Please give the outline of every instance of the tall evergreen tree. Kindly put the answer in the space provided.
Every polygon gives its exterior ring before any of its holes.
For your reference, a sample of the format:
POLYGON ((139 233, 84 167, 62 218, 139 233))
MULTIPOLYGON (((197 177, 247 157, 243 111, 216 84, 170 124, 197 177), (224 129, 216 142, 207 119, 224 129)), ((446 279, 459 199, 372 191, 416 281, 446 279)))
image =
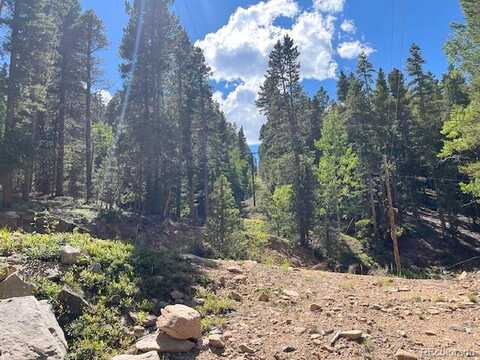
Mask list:
POLYGON ((107 41, 104 26, 102 22, 92 9, 82 14, 80 19, 79 28, 80 43, 82 47, 80 51, 81 59, 81 65, 83 66, 85 83, 86 83, 85 96, 85 166, 86 175, 85 192, 87 202, 91 200, 93 195, 92 172, 93 165, 92 134, 92 93, 95 85, 98 79, 99 73, 97 52, 103 49, 107 46, 107 41))

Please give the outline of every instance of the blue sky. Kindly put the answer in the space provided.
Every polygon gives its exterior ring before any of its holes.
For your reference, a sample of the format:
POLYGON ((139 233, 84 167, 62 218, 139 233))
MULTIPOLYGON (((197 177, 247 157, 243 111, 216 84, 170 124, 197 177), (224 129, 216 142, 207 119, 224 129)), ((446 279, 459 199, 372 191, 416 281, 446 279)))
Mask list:
MULTIPOLYGON (((298 42, 303 54, 301 59, 305 86, 309 94, 313 94, 320 86, 324 86, 334 97, 335 87, 335 74, 341 69, 348 71, 355 68, 355 56, 362 50, 367 51, 375 67, 382 67, 388 71, 393 67, 403 68, 410 44, 415 41, 423 50, 427 69, 438 75, 446 70, 447 64, 442 48, 449 34, 449 24, 454 21, 461 22, 463 18, 458 0, 266 0, 262 3, 257 0, 176 0, 172 9, 178 16, 194 42, 204 49, 207 60, 213 69, 213 85, 216 91, 215 95, 230 120, 245 128, 250 142, 256 142, 263 118, 256 112, 254 101, 266 64, 266 56, 276 40, 288 32, 298 42)), ((94 8, 106 24, 110 47, 102 53, 104 72, 104 87, 112 93, 122 85, 118 71, 119 58, 118 48, 127 19, 122 2, 117 0, 82 0, 84 8, 94 8)))

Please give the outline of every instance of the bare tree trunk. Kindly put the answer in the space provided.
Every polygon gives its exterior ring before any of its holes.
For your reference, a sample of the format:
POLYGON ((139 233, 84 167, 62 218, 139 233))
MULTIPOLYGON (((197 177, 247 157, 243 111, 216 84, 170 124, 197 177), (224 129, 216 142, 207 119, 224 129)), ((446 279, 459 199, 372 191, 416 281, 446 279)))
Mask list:
POLYGON ((369 185, 369 197, 371 212, 371 217, 374 230, 374 233, 377 240, 379 236, 378 223, 378 219, 376 206, 375 202, 374 187, 371 179, 368 183, 369 185))
POLYGON ((393 250, 397 273, 401 273, 401 262, 399 249, 399 245, 397 235, 397 229, 395 215, 391 183, 390 178, 390 173, 389 164, 387 160, 386 155, 384 159, 385 165, 385 179, 387 192, 388 202, 388 208, 389 206, 388 212, 390 227, 390 231, 393 244, 393 250))

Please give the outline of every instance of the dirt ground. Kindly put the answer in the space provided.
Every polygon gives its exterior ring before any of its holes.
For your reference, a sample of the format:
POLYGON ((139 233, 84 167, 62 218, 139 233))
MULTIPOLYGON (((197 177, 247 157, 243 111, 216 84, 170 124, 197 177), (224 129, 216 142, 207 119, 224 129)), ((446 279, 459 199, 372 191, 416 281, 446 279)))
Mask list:
POLYGON ((480 359, 480 297, 480 273, 464 274, 454 280, 414 280, 376 276, 363 276, 279 267, 270 267, 252 262, 222 262, 220 268, 204 270, 218 285, 217 294, 230 296, 233 290, 241 296, 241 300, 235 302, 235 310, 227 316, 223 331, 226 346, 224 351, 219 353, 205 348, 194 357, 201 360, 222 359, 358 359, 394 359, 398 350, 402 349, 416 355, 418 359, 480 359), (338 337, 338 332, 351 330, 361 331, 361 338, 354 340, 338 337))

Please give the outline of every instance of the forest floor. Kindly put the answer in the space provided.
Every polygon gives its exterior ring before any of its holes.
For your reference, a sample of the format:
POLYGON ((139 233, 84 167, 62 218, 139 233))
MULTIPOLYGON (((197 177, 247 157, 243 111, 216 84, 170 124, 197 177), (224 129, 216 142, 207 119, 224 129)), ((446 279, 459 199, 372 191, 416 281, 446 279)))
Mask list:
POLYGON ((250 359, 394 359, 398 350, 402 349, 416 355, 418 359, 445 358, 449 359, 480 358, 480 272, 461 275, 443 280, 415 280, 377 276, 364 276, 317 271, 305 269, 268 266, 249 261, 243 262, 232 262, 222 261, 220 267, 204 269, 208 277, 217 285, 217 295, 235 297, 234 311, 226 316, 223 326, 223 334, 226 344, 225 350, 219 354, 207 349, 187 358, 206 360, 226 358, 235 360, 250 359), (341 331, 353 331, 350 336, 360 336, 355 340, 347 340, 348 334, 338 335, 341 331))

